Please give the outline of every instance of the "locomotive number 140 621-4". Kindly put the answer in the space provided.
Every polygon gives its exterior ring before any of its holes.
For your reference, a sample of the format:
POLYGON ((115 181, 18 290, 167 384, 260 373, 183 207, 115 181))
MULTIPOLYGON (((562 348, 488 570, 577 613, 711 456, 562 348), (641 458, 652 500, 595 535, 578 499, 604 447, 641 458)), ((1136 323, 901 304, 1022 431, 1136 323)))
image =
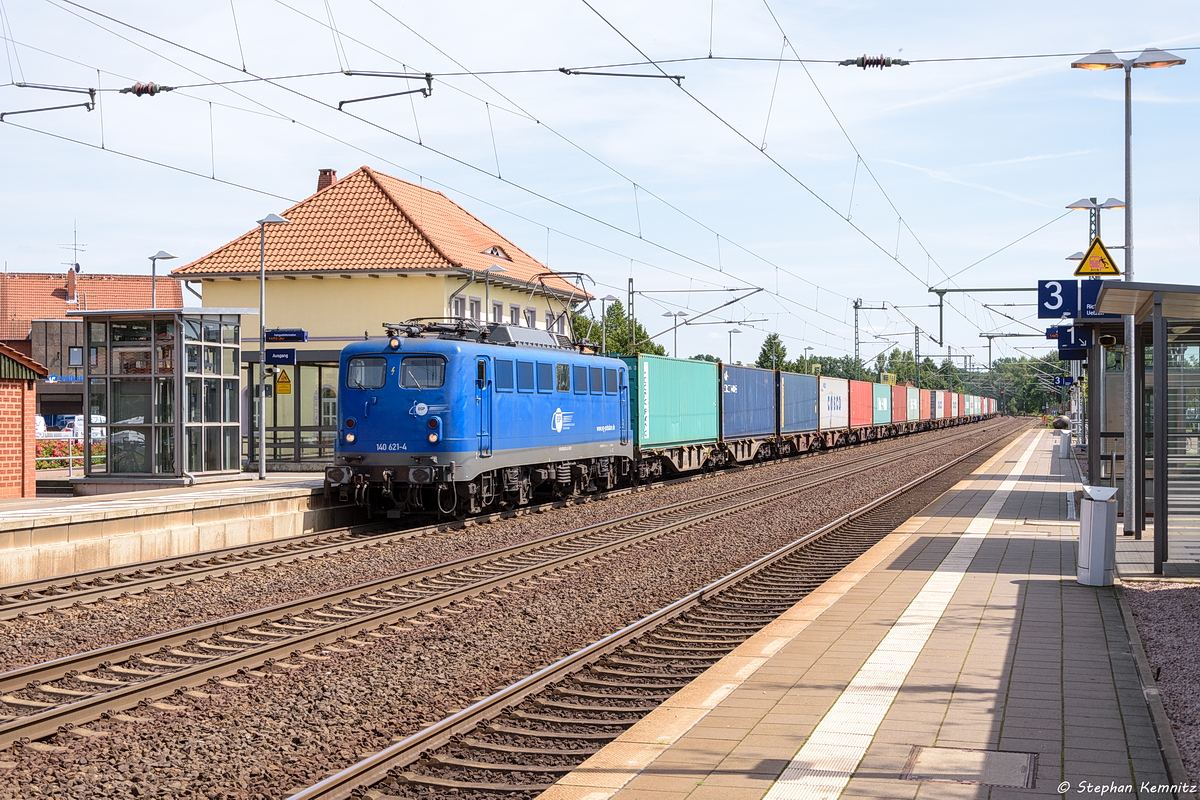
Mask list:
POLYGON ((401 443, 393 442, 391 443, 377 443, 375 445, 377 452, 402 451, 406 451, 408 448, 407 443, 401 443))

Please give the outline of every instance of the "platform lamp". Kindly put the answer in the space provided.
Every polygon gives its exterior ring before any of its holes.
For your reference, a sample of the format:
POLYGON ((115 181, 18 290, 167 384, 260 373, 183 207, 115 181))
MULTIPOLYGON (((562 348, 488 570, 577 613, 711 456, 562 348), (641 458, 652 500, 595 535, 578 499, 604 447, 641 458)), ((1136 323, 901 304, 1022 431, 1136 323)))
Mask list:
POLYGON ((266 480, 265 449, 265 380, 266 376, 265 353, 265 334, 266 330, 265 319, 265 229, 268 224, 279 224, 291 221, 275 214, 270 214, 258 221, 260 232, 260 267, 259 274, 260 284, 259 311, 260 333, 259 339, 258 400, 258 480, 266 480))
POLYGON ((165 260, 178 258, 178 257, 163 250, 159 250, 155 255, 149 257, 152 263, 151 288, 151 309, 157 309, 156 290, 156 264, 157 260, 165 260))
POLYGON ((805 374, 811 374, 811 366, 808 353, 814 349, 812 346, 807 346, 803 348, 804 352, 805 364, 805 374))
POLYGON ((733 364, 732 353, 732 336, 735 334, 740 334, 744 332, 739 329, 735 328, 729 331, 729 364, 733 364))
MULTIPOLYGON (((1186 59, 1155 48, 1149 48, 1133 59, 1122 59, 1110 50, 1101 50, 1072 62, 1070 67, 1091 70, 1123 69, 1125 74, 1124 88, 1125 112, 1124 168, 1125 176, 1125 281, 1133 281, 1133 198, 1131 153, 1132 137, 1131 78, 1132 68, 1161 68, 1186 64, 1186 59)), ((1132 359, 1126 357, 1123 392, 1126 468, 1126 490, 1124 494, 1124 527, 1126 535, 1140 532, 1143 522, 1134 520, 1138 510, 1137 492, 1129 489, 1141 485, 1140 459, 1133 455, 1141 442, 1135 442, 1137 415, 1132 359)), ((1136 336, 1136 325, 1133 315, 1125 315, 1125 341, 1130 353, 1136 336)))
POLYGON ((606 304, 610 302, 614 302, 619 299, 610 294, 602 298, 601 297, 602 315, 602 334, 601 353, 607 353, 606 336, 606 304))
POLYGON ((665 312, 662 316, 670 318, 674 318, 672 332, 673 330, 674 342, 673 357, 678 358, 678 327, 684 323, 679 318, 688 316, 687 312, 678 311, 676 312, 665 312))

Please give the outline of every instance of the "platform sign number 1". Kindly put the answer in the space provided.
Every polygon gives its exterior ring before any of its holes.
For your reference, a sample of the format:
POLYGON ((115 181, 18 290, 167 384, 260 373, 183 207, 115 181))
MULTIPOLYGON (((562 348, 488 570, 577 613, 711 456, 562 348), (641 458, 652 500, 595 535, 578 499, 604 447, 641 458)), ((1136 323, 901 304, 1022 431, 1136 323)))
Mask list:
POLYGON ((1079 282, 1074 280, 1038 280, 1038 319, 1049 319, 1076 318, 1079 314, 1079 282))

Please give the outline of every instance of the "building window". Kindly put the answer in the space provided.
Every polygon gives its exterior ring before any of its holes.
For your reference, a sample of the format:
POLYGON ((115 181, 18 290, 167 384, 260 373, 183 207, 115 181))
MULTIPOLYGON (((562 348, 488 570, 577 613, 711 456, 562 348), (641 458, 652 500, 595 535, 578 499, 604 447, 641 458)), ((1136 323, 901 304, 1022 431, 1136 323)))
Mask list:
POLYGON ((503 303, 497 302, 493 302, 492 307, 492 317, 491 321, 494 323, 499 324, 503 322, 503 303))
POLYGON ((83 367, 83 347, 68 347, 68 367, 83 367))
POLYGON ((537 325, 537 314, 536 309, 526 309, 525 314, 525 320, 527 328, 536 329, 537 325))
POLYGON ((469 316, 471 320, 482 321, 482 301, 473 297, 469 302, 469 316))
POLYGON ((459 297, 454 297, 452 300, 452 316, 456 318, 465 318, 466 314, 466 302, 465 298, 459 297))
POLYGON ((545 316, 545 329, 548 331, 553 331, 554 327, 555 316, 552 311, 546 311, 545 316))
POLYGON ((521 322, 521 308, 517 305, 512 305, 510 308, 510 325, 519 326, 521 322))
POLYGON ((558 316, 557 323, 557 330, 559 334, 566 334, 566 313, 558 316))

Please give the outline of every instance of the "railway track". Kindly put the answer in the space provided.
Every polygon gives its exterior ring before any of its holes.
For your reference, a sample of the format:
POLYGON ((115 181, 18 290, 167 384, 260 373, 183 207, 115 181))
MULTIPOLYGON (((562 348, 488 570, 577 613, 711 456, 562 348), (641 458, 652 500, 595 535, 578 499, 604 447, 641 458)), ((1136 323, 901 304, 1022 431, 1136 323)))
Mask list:
POLYGON ((833 464, 592 526, 327 593, 317 597, 264 609, 8 672, 0 676, 0 747, 40 738, 151 696, 163 698, 174 692, 199 691, 205 681, 226 679, 242 670, 286 669, 301 659, 320 660, 322 656, 307 649, 346 647, 328 642, 358 635, 387 636, 404 619, 449 610, 477 595, 501 591, 510 583, 537 578, 685 528, 732 514, 904 459, 911 453, 907 448, 868 456, 852 464, 833 464))
POLYGON ((1004 435, 793 542, 686 597, 310 787, 294 790, 288 800, 332 800, 349 797, 372 797, 403 800, 451 794, 466 799, 501 796, 515 800, 534 797, 607 744, 845 566, 939 494, 943 488, 927 489, 930 480, 996 444, 1004 435))
MULTIPOLYGON (((224 577, 249 570, 275 566, 299 560, 342 554, 355 549, 387 546, 399 541, 458 530, 467 525, 478 524, 620 496, 657 487, 689 482, 705 476, 687 476, 640 487, 626 487, 586 496, 545 502, 516 509, 477 516, 465 521, 441 522, 397 530, 395 522, 376 522, 246 545, 233 546, 197 553, 190 558, 174 556, 8 585, 0 587, 0 622, 58 610, 66 606, 76 606, 186 585, 213 577, 224 577)), ((809 452, 778 461, 747 465, 719 473, 727 474, 805 458, 809 452)), ((875 442, 848 445, 845 450, 864 447, 875 442)))

